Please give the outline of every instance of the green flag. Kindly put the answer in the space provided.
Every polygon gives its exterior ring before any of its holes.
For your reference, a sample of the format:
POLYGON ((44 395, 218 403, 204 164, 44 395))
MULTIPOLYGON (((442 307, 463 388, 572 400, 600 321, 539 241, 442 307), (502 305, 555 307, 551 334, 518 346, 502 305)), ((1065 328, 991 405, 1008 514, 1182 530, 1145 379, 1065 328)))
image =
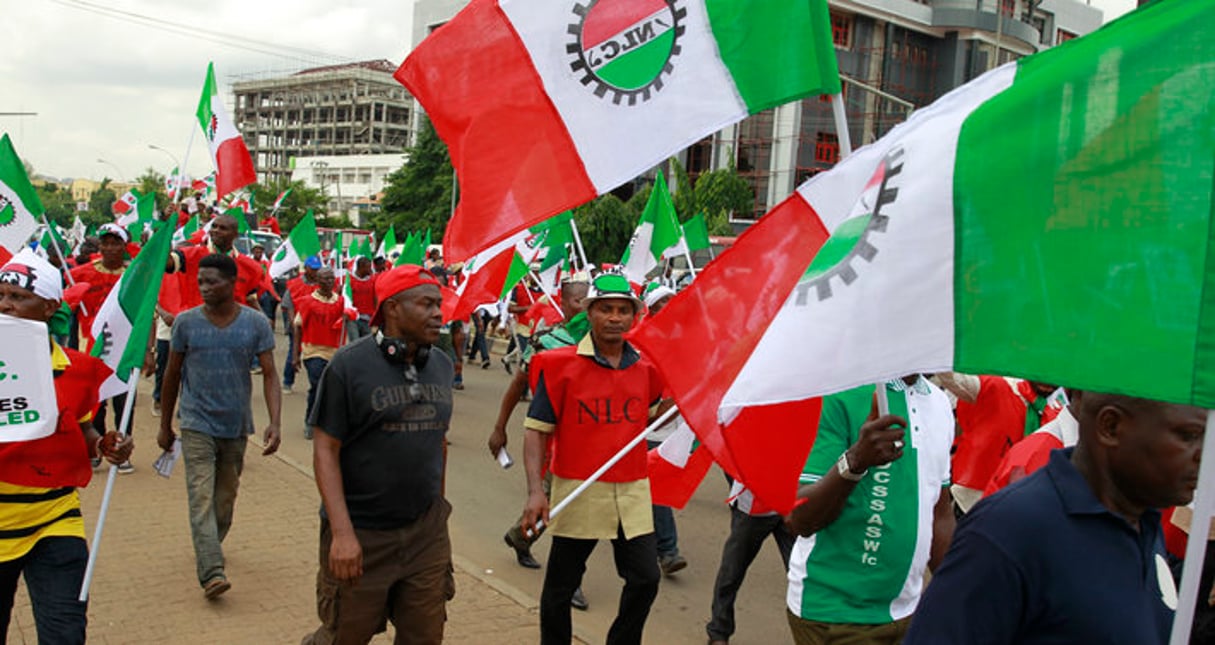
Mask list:
POLYGON ((390 227, 385 235, 378 251, 378 255, 383 257, 387 260, 391 260, 390 255, 394 250, 398 243, 396 237, 394 225, 390 225, 390 227))
POLYGON ((527 264, 519 253, 515 251, 514 256, 501 292, 499 296, 499 300, 504 300, 508 298, 512 290, 528 273, 529 269, 527 264))
POLYGON ((17 155, 8 135, 4 134, 0 139, 0 245, 14 254, 20 251, 36 230, 39 217, 43 214, 44 210, 35 190, 29 180, 23 163, 17 155))
POLYGON ((706 221, 703 213, 698 213, 682 224, 683 235, 688 247, 689 251, 708 249, 711 247, 706 221))
POLYGON ((104 361, 114 372, 100 387, 100 398, 105 399, 127 391, 133 383, 128 383, 132 370, 143 366, 148 339, 155 316, 155 308, 171 245, 173 231, 171 227, 165 226, 153 235, 126 269, 103 303, 93 323, 92 334, 96 340, 90 354, 104 361))
POLYGON ((269 272, 272 279, 276 279, 286 274, 291 270, 301 265, 307 258, 319 254, 321 250, 321 245, 316 229, 314 216, 311 208, 303 218, 290 232, 287 238, 274 254, 269 272))
POLYGON ((624 274, 630 281, 640 284, 645 283, 647 275, 654 269, 658 267, 664 252, 678 244, 681 234, 673 203, 663 175, 660 171, 657 176, 648 201, 629 246, 621 260, 624 274))

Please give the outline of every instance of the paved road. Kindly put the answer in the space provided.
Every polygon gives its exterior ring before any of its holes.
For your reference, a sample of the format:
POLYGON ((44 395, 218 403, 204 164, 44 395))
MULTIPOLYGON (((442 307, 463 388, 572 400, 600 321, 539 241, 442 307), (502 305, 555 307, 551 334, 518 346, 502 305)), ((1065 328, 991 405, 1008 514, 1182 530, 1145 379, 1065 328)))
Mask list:
MULTIPOLYGON (((539 598, 544 572, 519 568, 511 551, 501 542, 504 531, 516 520, 525 502, 526 486, 522 463, 522 422, 526 407, 519 405, 508 428, 509 450, 517 464, 505 472, 491 458, 486 445, 508 377, 496 357, 490 370, 466 364, 466 390, 456 393, 454 419, 450 434, 448 496, 454 507, 451 523, 455 551, 489 576, 496 577, 534 600, 539 598)), ((715 466, 688 507, 676 513, 681 553, 689 560, 689 568, 664 580, 646 629, 646 641, 661 644, 704 643, 704 626, 709 617, 713 583, 729 524, 729 509, 722 503, 729 490, 723 475, 715 466)), ((785 578, 775 544, 770 542, 755 559, 736 606, 738 630, 731 642, 739 645, 789 642, 784 606, 785 578)), ((621 583, 612 564, 610 544, 602 543, 590 559, 584 588, 591 605, 589 612, 574 612, 575 626, 593 642, 602 642, 614 617, 621 583)), ((297 385, 296 394, 285 397, 283 454, 311 468, 311 444, 301 436, 307 378, 297 385)), ((546 563, 549 540, 542 537, 533 551, 539 561, 546 563)))

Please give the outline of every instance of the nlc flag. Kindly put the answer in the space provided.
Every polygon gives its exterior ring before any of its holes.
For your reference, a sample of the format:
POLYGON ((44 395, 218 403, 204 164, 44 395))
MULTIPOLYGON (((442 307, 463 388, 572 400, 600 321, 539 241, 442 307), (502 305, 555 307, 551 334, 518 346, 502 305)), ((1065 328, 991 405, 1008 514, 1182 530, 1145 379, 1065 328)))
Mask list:
POLYGON ((287 238, 274 255, 268 272, 271 279, 278 279, 300 265, 309 258, 321 252, 321 245, 317 232, 313 212, 309 209, 301 221, 292 229, 287 238))
POLYGON ((215 79, 213 63, 209 63, 207 73, 196 114, 207 141, 216 170, 216 187, 218 196, 222 197, 257 181, 253 163, 247 148, 239 132, 229 116, 225 107, 215 79))
MULTIPOLYGON (((812 179, 755 225, 632 339, 661 370, 698 437, 730 429, 758 408, 771 410, 813 397, 912 373, 947 370, 1020 376, 1082 388, 1215 408, 1215 228, 1212 224, 1212 186, 1215 175, 1215 103, 1215 3, 1159 0, 1074 41, 994 70, 942 97, 879 140, 812 179)), ((775 422, 793 430, 809 423, 786 415, 775 422)), ((776 460, 789 449, 773 443, 769 451, 776 460)), ((782 495, 792 496, 797 483, 790 481, 782 495)))
POLYGON ((460 202, 443 238, 447 257, 462 261, 509 235, 617 187, 699 139, 753 113, 814 93, 837 93, 841 90, 825 0, 668 0, 634 0, 627 2, 590 2, 575 0, 474 0, 452 20, 432 33, 404 62, 395 75, 421 103, 440 137, 447 143, 460 185, 460 202))

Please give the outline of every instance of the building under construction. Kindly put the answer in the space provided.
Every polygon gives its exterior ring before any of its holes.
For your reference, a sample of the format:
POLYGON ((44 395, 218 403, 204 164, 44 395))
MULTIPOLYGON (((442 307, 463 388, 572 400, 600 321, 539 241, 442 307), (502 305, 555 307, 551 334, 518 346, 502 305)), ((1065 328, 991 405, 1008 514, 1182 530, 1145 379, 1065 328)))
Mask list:
POLYGON ((253 158, 261 181, 289 180, 296 157, 311 157, 401 153, 413 140, 411 125, 414 102, 408 92, 391 76, 397 67, 385 59, 306 69, 286 76, 234 83, 235 119, 253 158))

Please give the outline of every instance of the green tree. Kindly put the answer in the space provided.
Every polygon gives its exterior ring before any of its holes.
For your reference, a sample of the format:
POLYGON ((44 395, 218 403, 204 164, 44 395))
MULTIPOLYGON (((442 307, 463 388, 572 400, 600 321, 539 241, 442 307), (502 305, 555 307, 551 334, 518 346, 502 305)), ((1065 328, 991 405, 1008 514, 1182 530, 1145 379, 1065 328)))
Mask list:
POLYGON ((733 231, 728 221, 729 214, 749 215, 754 207, 755 195, 750 185, 731 167, 704 173, 699 176, 695 184, 695 196, 696 212, 704 212, 710 235, 732 235, 733 231))
POLYGON ((109 187, 111 179, 106 176, 101 182, 100 187, 91 194, 88 203, 88 217, 85 223, 103 223, 113 221, 112 206, 117 197, 115 191, 109 187))
POLYGON ((36 191, 49 219, 62 227, 70 227, 76 214, 76 204, 69 190, 54 183, 49 182, 36 187, 36 191))
POLYGON ((344 217, 338 219, 336 223, 327 217, 327 199, 319 189, 307 187, 302 181, 277 180, 264 185, 260 183, 251 186, 250 190, 259 219, 271 211, 274 203, 280 194, 290 188, 291 192, 286 198, 276 214, 284 235, 300 221, 309 209, 313 210, 319 226, 344 227, 349 225, 349 220, 344 217))
POLYGON ((425 120, 416 145, 406 150, 408 159, 402 167, 388 176, 381 207, 382 211, 371 218, 380 240, 391 224, 402 238, 407 231, 422 231, 428 228, 432 231, 432 239, 436 241, 441 239, 451 214, 452 192, 454 174, 446 146, 438 136, 430 122, 425 120))
MULTIPOLYGON (((143 174, 135 178, 135 188, 141 195, 154 194, 156 207, 157 211, 163 211, 169 201, 169 196, 165 189, 166 179, 165 175, 158 172, 153 167, 148 167, 143 174)), ((183 187, 188 190, 190 186, 183 187)))
POLYGON ((630 206, 611 194, 606 194, 574 210, 574 217, 589 261, 597 265, 603 263, 618 263, 631 238, 639 216, 630 206))

